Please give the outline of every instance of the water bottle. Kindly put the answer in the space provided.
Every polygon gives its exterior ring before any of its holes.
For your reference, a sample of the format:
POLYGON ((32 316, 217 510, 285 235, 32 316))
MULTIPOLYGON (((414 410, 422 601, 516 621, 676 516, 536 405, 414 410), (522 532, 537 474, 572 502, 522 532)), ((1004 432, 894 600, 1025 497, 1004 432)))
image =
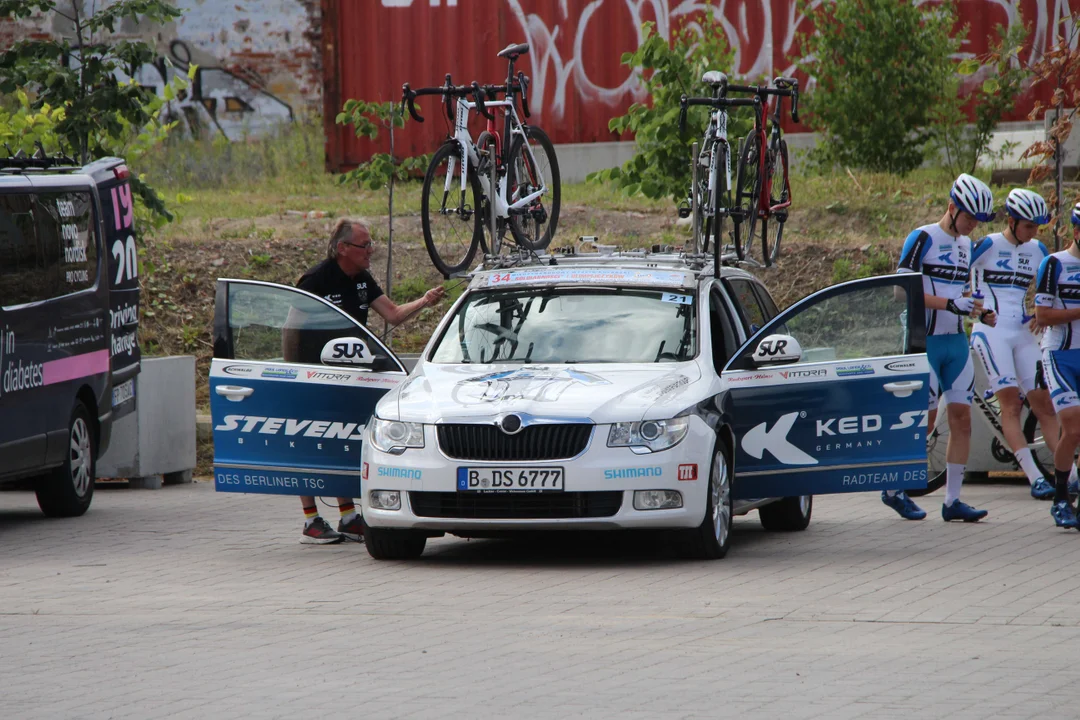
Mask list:
POLYGON ((974 302, 970 317, 977 319, 981 318, 984 302, 984 298, 980 290, 976 290, 971 297, 974 302))

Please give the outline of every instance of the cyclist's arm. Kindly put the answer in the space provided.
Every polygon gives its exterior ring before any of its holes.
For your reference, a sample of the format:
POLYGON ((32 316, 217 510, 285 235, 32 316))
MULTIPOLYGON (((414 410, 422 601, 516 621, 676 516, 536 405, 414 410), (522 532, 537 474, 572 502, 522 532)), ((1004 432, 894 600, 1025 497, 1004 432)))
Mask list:
POLYGON ((307 314, 295 308, 291 308, 282 331, 282 346, 283 360, 297 363, 300 359, 300 332, 306 322, 307 314))
POLYGON ((1058 298, 1058 280, 1061 266, 1060 262, 1054 256, 1048 256, 1043 259, 1037 272, 1036 279, 1035 313, 1038 324, 1044 326, 1061 325, 1080 319, 1080 308, 1058 308, 1054 306, 1058 298))

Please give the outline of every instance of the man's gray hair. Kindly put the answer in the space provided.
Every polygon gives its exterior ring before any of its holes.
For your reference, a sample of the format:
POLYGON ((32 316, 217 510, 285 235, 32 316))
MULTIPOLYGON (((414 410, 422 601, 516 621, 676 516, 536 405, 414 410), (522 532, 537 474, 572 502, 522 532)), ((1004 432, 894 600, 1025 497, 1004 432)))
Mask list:
POLYGON ((334 260, 337 256, 338 247, 341 242, 350 240, 356 228, 360 228, 364 230, 370 238, 370 228, 367 222, 359 219, 342 218, 337 221, 332 230, 328 245, 327 253, 328 259, 334 260))

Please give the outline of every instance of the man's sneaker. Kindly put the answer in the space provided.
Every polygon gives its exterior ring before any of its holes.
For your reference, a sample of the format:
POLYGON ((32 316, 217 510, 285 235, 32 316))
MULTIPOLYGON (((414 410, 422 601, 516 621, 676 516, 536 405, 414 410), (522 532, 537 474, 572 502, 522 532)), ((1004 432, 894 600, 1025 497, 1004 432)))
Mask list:
POLYGON ((1054 502, 1051 508, 1051 514, 1055 521, 1057 527, 1068 528, 1076 528, 1080 527, 1080 523, 1070 502, 1062 501, 1054 502))
POLYGON ((342 542, 344 538, 341 534, 336 531, 320 516, 304 528, 300 542, 303 544, 332 544, 342 542))
POLYGON ((1030 493, 1033 498, 1040 500, 1047 500, 1052 498, 1055 493, 1055 489, 1053 485, 1048 482, 1045 478, 1040 478, 1030 486, 1030 493))
POLYGON ((976 509, 968 505, 957 499, 950 505, 942 504, 942 517, 944 521, 961 520, 965 522, 977 522, 988 515, 988 511, 976 509))
POLYGON ((895 510, 902 518, 910 520, 920 520, 926 518, 926 512, 917 506, 915 502, 909 498, 905 492, 901 491, 890 497, 886 491, 882 491, 881 499, 883 503, 895 510))
POLYGON ((357 513, 347 524, 340 520, 337 527, 337 532, 343 536, 357 542, 364 543, 364 527, 362 517, 357 513))

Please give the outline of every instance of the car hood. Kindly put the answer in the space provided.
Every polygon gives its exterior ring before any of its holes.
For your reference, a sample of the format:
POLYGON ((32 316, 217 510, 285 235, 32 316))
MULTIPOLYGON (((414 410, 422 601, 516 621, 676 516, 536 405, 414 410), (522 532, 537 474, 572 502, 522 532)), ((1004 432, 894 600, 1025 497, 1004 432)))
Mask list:
POLYGON ((438 365, 421 363, 407 381, 382 399, 376 411, 381 418, 416 422, 482 422, 510 412, 541 418, 585 420, 598 424, 670 417, 701 400, 696 385, 703 377, 695 362, 648 365, 626 364, 523 365, 519 364, 457 365, 438 365))

